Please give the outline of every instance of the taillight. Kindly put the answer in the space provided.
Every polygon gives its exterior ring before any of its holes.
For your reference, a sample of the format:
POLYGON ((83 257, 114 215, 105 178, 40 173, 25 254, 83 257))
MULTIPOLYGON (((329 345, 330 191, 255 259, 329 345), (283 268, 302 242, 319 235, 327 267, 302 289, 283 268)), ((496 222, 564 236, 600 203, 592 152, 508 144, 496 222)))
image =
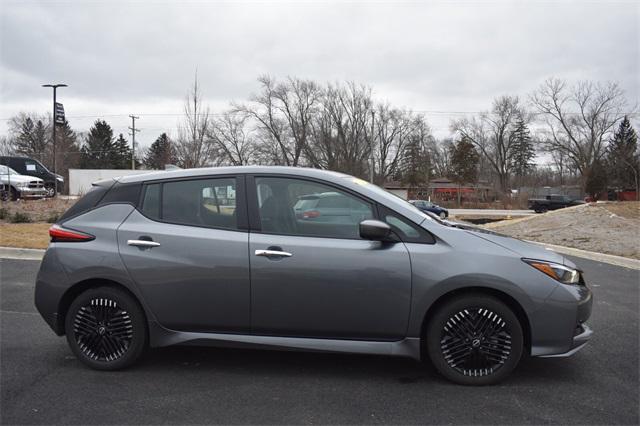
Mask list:
POLYGON ((63 228, 58 225, 53 225, 49 230, 49 234, 51 238, 51 242, 84 242, 92 240, 96 238, 92 235, 78 231, 63 228))
POLYGON ((320 216, 321 215, 319 211, 315 210, 311 210, 309 211, 305 211, 303 214, 303 218, 306 219, 316 218, 320 216))

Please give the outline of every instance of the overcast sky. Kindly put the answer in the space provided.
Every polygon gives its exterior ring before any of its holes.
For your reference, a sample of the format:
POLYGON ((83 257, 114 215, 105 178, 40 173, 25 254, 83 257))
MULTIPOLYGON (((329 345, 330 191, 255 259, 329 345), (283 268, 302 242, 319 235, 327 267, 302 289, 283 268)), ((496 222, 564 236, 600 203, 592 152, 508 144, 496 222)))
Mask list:
POLYGON ((15 1, 1 0, 0 134, 5 134, 7 119, 20 111, 47 112, 51 110, 51 90, 39 87, 45 83, 66 83, 70 87, 59 90, 59 100, 64 103, 68 119, 73 127, 84 132, 98 117, 111 123, 116 133, 127 132, 128 114, 140 115, 138 140, 148 146, 163 130, 175 134, 185 95, 197 69, 204 96, 215 113, 232 100, 242 101, 258 88, 256 76, 267 73, 280 78, 289 75, 321 81, 352 80, 370 85, 377 99, 425 112, 437 137, 447 136, 449 120, 460 112, 489 109, 492 99, 502 94, 517 94, 524 97, 550 76, 570 79, 613 80, 620 82, 631 104, 638 102, 640 70, 640 3, 636 1, 616 2, 508 2, 504 1, 448 2, 377 2, 371 1, 323 2, 85 1, 15 1))

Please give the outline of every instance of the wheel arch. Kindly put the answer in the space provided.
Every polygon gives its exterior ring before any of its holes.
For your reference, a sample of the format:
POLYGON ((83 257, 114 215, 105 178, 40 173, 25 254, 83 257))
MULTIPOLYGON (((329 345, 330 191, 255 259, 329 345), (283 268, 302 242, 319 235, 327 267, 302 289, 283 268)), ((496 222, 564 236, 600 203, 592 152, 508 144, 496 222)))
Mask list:
POLYGON ((133 292, 125 285, 112 279, 100 278, 90 278, 78 282, 68 288, 60 299, 57 310, 57 328, 61 331, 61 335, 65 335, 65 319, 69 308, 77 296, 89 289, 101 287, 110 287, 120 289, 129 295, 140 307, 145 317, 145 322, 148 322, 148 315, 147 311, 137 295, 133 292))
POLYGON ((424 345, 427 326, 429 322, 440 306, 457 297, 468 294, 480 294, 489 295, 497 298, 511 309, 518 319, 522 327, 524 343, 523 354, 529 354, 531 350, 531 327, 529 318, 526 312, 520 303, 510 295, 500 290, 491 287, 473 286, 468 287, 463 287, 454 289, 438 297, 428 308, 423 318, 420 331, 421 345, 421 356, 424 360, 424 345))

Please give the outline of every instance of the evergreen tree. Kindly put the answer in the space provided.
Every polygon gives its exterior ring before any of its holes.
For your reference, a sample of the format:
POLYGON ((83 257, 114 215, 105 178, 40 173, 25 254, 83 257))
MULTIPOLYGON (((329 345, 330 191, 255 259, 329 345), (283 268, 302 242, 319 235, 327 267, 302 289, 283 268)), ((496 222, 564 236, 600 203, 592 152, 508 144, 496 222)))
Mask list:
POLYGON ((123 134, 119 134, 118 138, 114 144, 114 148, 112 152, 111 159, 112 168, 119 169, 124 169, 131 168, 132 151, 127 140, 124 138, 123 134))
POLYGON ((81 167, 88 169, 105 169, 114 168, 112 161, 114 157, 115 146, 113 136, 113 131, 109 124, 102 120, 97 120, 90 129, 83 146, 81 150, 81 167))
POLYGON ((22 114, 12 119, 14 128, 17 128, 17 134, 15 138, 15 149, 17 153, 33 157, 44 162, 47 166, 50 162, 47 153, 50 146, 50 127, 41 119, 34 120, 32 117, 26 114, 22 114))
POLYGON ((56 150, 56 172, 64 177, 66 182, 68 182, 68 170, 71 168, 77 168, 80 166, 81 156, 80 158, 81 150, 77 135, 66 120, 63 125, 58 126, 56 138, 57 139, 56 150))
POLYGON ((147 152, 143 161, 144 165, 149 169, 164 169, 166 164, 175 164, 177 160, 176 152, 171 140, 166 133, 162 133, 152 144, 147 152))
POLYGON ((601 159, 593 163, 591 170, 586 180, 585 186, 585 190, 593 199, 597 200, 601 194, 607 190, 608 184, 608 179, 607 170, 601 159))
POLYGON ((606 155, 607 168, 609 169, 609 182, 618 189, 627 189, 634 188, 637 192, 638 178, 638 173, 640 173, 640 155, 638 152, 637 135, 628 118, 624 117, 609 144, 606 155))
POLYGON ((449 147, 450 169, 449 178, 458 185, 458 203, 460 206, 461 200, 460 186, 465 183, 475 183, 477 180, 478 171, 479 155, 474 146, 467 138, 463 138, 449 147))
POLYGON ((534 167, 533 160, 536 156, 535 149, 528 127, 523 118, 519 118, 516 123, 515 129, 510 136, 512 139, 512 148, 511 167, 518 179, 518 185, 521 186, 522 178, 534 167))
POLYGON ((430 161, 429 154, 420 137, 416 136, 411 137, 405 146, 403 150, 402 160, 400 164, 400 175, 402 183, 414 187, 424 186, 428 183, 430 175, 430 161))

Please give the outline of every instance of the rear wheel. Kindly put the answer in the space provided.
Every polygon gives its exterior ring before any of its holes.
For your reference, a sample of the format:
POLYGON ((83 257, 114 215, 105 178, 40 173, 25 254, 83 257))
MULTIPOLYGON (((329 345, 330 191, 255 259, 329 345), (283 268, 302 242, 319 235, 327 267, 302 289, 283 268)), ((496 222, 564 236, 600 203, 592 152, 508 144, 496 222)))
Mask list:
POLYGON ((439 215, 439 216, 442 220, 446 219, 447 216, 445 212, 441 212, 439 215))
POLYGON ((108 287, 101 287, 85 291, 74 300, 67 313, 65 323, 65 329, 68 343, 78 359, 91 368, 103 370, 114 370, 126 367, 134 363, 143 353, 147 344, 147 326, 144 314, 140 306, 129 294, 116 288, 108 287))
POLYGON ((496 383, 507 377, 516 367, 522 355, 523 349, 523 333, 519 321, 515 315, 506 305, 496 298, 481 294, 469 294, 450 301, 438 309, 427 326, 426 338, 427 350, 433 364, 438 371, 449 380, 466 385, 487 385, 496 383))

